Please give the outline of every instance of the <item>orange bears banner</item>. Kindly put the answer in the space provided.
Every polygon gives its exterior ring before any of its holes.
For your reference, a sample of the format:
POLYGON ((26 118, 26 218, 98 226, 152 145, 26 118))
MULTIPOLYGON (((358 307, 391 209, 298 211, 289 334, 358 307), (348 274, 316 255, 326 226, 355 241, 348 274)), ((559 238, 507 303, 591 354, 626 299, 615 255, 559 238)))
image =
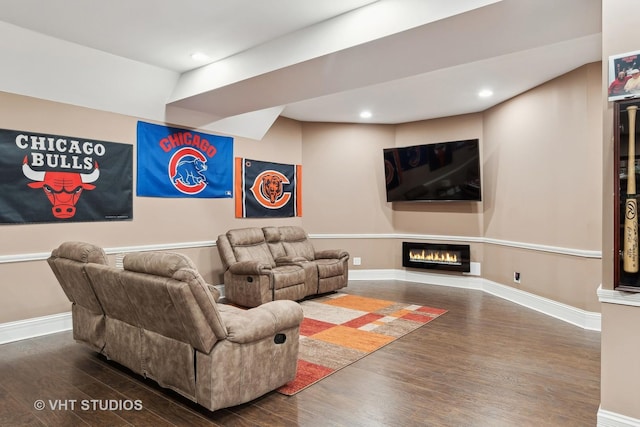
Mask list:
POLYGON ((301 165, 294 165, 260 161, 243 158, 235 158, 235 213, 237 218, 291 217, 302 216, 301 199, 301 165))

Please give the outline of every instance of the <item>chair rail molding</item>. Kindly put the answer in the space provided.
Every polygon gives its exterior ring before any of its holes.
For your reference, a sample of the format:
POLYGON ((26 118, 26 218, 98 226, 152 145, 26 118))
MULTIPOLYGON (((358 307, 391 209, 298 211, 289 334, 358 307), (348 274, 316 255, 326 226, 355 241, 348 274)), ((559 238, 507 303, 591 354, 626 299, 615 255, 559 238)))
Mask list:
MULTIPOLYGON (((181 242, 141 245, 104 248, 105 253, 109 255, 138 252, 187 249, 207 247, 216 247, 216 241, 195 241, 193 242, 181 242)), ((52 254, 49 252, 41 252, 37 253, 31 253, 7 255, 0 255, 0 264, 46 260, 52 254)))
MULTIPOLYGON (((468 236, 422 234, 390 233, 332 233, 309 234, 310 239, 395 239, 458 242, 488 244, 511 247, 535 251, 546 252, 579 257, 598 259, 602 257, 601 251, 553 246, 532 243, 511 241, 486 237, 468 236)), ((207 247, 216 247, 216 241, 194 241, 192 242, 177 242, 104 248, 107 255, 131 252, 139 252, 157 250, 174 250, 207 247)), ((0 264, 46 260, 51 252, 37 252, 18 254, 0 255, 0 264)))
POLYGON ((385 234, 310 234, 309 237, 313 239, 395 239, 436 241, 457 242, 480 243, 524 249, 535 251, 546 252, 579 257, 600 259, 602 256, 602 251, 584 249, 570 248, 532 243, 511 241, 507 240, 484 237, 470 236, 446 235, 416 234, 391 233, 385 234))

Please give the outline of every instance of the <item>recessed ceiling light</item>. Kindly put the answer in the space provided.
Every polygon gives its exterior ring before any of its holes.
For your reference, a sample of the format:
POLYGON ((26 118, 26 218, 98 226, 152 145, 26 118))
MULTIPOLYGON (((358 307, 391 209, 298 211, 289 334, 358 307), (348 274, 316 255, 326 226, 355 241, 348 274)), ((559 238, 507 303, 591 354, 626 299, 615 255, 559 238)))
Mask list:
POLYGON ((489 97, 493 95, 493 93, 491 90, 487 89, 482 89, 478 94, 478 96, 484 98, 489 97))
POLYGON ((209 59, 209 57, 205 54, 201 52, 196 52, 191 55, 191 58, 196 61, 205 61, 209 59))
POLYGON ((360 117, 364 119, 367 119, 372 117, 372 113, 369 111, 363 111, 360 113, 360 117))

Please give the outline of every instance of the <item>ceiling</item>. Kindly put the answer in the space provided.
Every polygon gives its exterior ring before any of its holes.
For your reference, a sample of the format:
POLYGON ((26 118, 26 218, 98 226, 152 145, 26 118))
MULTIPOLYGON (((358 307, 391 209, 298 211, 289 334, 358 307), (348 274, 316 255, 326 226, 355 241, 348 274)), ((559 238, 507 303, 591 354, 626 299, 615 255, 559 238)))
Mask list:
POLYGON ((262 135, 279 115, 303 121, 397 123, 479 112, 578 67, 601 59, 601 0, 312 0, 61 0, 0 0, 0 50, 5 58, 0 76, 0 90, 155 119, 160 110, 168 122, 216 128, 215 123, 243 123, 242 118, 262 123, 256 135, 262 135), (192 60, 191 54, 197 51, 209 56, 203 63, 192 60), (476 96, 481 89, 492 89, 494 95, 486 99, 476 96), (369 120, 358 117, 364 108, 372 112, 369 120), (130 84, 127 92, 118 93, 119 88, 130 84), (150 107, 143 103, 163 104, 150 107))

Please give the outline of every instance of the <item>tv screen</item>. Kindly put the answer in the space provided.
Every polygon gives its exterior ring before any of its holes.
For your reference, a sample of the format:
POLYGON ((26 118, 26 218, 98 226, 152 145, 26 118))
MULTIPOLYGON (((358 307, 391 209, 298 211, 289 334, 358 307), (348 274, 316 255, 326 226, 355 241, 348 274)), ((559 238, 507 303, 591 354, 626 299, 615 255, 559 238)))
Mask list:
POLYGON ((387 201, 481 201, 481 183, 479 145, 479 139, 472 139, 404 147, 383 149, 385 172, 387 201))

